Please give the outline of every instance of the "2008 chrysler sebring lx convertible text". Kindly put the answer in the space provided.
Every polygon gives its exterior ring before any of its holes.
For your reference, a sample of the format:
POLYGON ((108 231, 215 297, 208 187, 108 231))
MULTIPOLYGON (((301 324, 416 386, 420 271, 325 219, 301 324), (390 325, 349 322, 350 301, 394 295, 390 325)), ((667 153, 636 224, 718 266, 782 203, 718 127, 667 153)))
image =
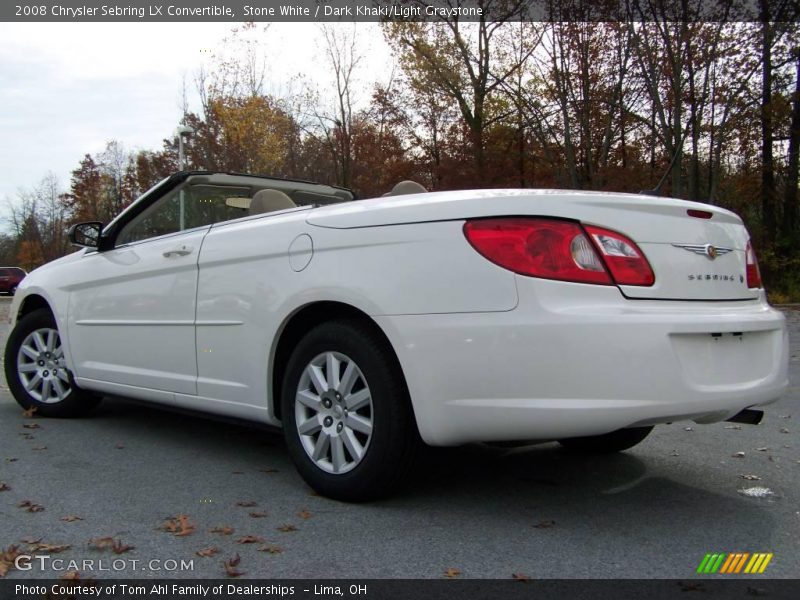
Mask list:
POLYGON ((680 200, 623 194, 536 190, 490 190, 428 193, 418 184, 403 181, 384 197, 355 202, 349 190, 311 183, 222 173, 183 172, 158 183, 107 226, 86 222, 71 229, 71 240, 85 249, 36 269, 20 283, 10 311, 14 325, 4 357, 8 384, 19 403, 45 416, 74 416, 93 407, 101 394, 113 394, 283 426, 291 458, 306 481, 319 493, 345 500, 364 500, 391 492, 410 470, 420 442, 446 446, 478 441, 555 440, 574 449, 605 452, 623 450, 643 440, 655 424, 685 419, 708 423, 729 419, 754 422, 763 414, 750 408, 777 400, 787 385, 787 332, 783 315, 768 305, 746 228, 735 214, 719 208, 680 200))

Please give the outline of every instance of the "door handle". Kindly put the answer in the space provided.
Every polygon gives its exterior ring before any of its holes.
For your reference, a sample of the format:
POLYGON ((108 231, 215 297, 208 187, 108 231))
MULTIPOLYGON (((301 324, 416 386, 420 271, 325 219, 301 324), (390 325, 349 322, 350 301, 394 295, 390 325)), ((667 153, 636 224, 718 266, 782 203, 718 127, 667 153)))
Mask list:
POLYGON ((167 258, 175 256, 185 256, 189 254, 193 251, 193 247, 184 244, 179 246, 172 248, 163 252, 163 257, 167 258))

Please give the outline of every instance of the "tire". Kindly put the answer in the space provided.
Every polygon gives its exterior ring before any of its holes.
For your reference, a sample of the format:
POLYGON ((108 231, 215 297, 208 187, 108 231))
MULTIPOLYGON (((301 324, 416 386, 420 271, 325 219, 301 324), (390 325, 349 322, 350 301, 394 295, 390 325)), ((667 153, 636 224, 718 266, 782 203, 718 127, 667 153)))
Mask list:
POLYGON ((621 429, 603 435, 571 438, 558 441, 567 450, 578 453, 593 454, 605 454, 623 451, 633 447, 645 439, 653 429, 653 426, 621 429))
POLYGON ((394 355, 381 335, 369 326, 356 320, 343 319, 321 324, 305 335, 297 345, 288 362, 282 386, 282 415, 284 432, 290 456, 303 479, 319 494, 342 501, 359 502, 385 497, 398 489, 408 478, 421 443, 404 378, 394 355))
POLYGON ((35 407, 37 415, 48 417, 74 417, 83 415, 95 407, 101 398, 75 386, 73 376, 65 366, 60 337, 54 317, 48 309, 38 309, 21 318, 9 336, 5 349, 4 366, 7 384, 18 404, 27 410, 35 407))

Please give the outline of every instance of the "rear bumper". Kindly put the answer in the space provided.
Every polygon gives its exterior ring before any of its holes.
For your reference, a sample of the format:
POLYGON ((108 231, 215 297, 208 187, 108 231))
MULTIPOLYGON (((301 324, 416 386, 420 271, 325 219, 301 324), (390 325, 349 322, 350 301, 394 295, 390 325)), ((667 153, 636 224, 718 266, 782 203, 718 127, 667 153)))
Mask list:
POLYGON ((616 288, 517 278, 519 305, 508 312, 385 316, 375 317, 393 343, 407 379, 421 435, 431 445, 451 445, 474 441, 542 440, 600 434, 626 427, 689 419, 704 423, 724 420, 745 408, 778 400, 788 384, 788 337, 783 315, 761 300, 742 302, 674 302, 626 300, 616 288))

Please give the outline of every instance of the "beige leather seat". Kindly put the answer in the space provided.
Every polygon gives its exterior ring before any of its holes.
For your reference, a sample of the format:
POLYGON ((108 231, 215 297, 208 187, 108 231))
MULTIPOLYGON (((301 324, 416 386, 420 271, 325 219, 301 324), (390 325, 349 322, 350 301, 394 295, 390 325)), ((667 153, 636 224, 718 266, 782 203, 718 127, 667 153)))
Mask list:
POLYGON ((428 191, 424 186, 414 181, 408 180, 404 180, 395 185, 390 192, 385 193, 382 197, 392 196, 396 196, 419 193, 424 193, 428 191))
POLYGON ((257 192, 251 200, 249 208, 249 214, 254 215, 293 208, 297 206, 288 195, 278 190, 272 189, 265 189, 257 192))

